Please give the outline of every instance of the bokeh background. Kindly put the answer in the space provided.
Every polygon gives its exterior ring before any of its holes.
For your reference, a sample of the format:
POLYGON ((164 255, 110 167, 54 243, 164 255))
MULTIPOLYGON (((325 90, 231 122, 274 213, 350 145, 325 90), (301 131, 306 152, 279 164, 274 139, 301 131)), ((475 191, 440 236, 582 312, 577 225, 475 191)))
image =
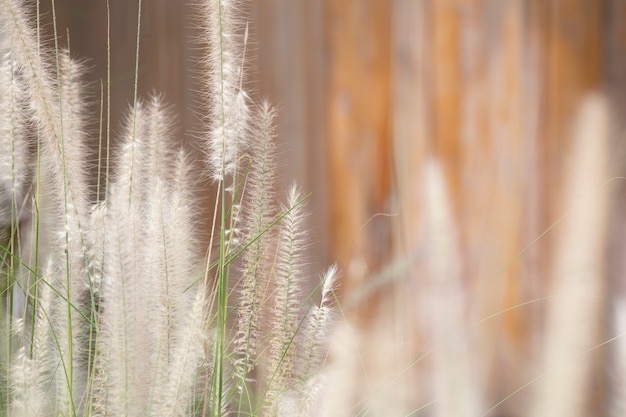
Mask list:
MULTIPOLYGON (((613 337, 612 300, 626 295, 625 137, 626 67, 626 1, 617 0, 253 0, 242 7, 251 33, 247 54, 250 60, 248 83, 256 100, 267 98, 279 108, 279 145, 283 186, 295 178, 311 193, 309 223, 314 244, 310 250, 312 272, 337 261, 343 273, 338 292, 345 314, 365 335, 380 322, 390 323, 390 356, 402 358, 425 344, 420 304, 429 243, 424 231, 424 165, 434 159, 443 169, 453 215, 464 289, 473 317, 498 315, 481 327, 479 348, 480 373, 475 380, 484 386, 488 403, 495 403, 530 380, 528 365, 534 363, 544 326, 546 304, 540 300, 549 296, 555 237, 552 227, 567 210, 562 196, 580 102, 591 92, 601 93, 610 105, 607 181, 610 193, 603 267, 597 278, 602 282, 602 319, 598 326, 598 344, 613 337)), ((104 0, 55 0, 57 25, 61 44, 69 39, 72 55, 87 58, 96 117, 99 111, 101 88, 107 81, 107 13, 110 17, 111 137, 118 131, 122 115, 132 102, 138 2, 126 0, 104 0)), ((160 92, 178 115, 179 139, 193 147, 198 124, 194 74, 199 71, 193 7, 182 0, 143 0, 139 70, 139 95, 160 92)), ((611 349, 598 348, 589 389, 588 411, 604 410, 608 402, 607 361, 611 349)), ((514 416, 526 400, 524 390, 493 411, 514 416)), ((409 383, 403 385, 407 396, 417 396, 409 383)), ((49 1, 39 5, 51 17, 49 1)), ((398 358, 400 368, 409 362, 398 358)))

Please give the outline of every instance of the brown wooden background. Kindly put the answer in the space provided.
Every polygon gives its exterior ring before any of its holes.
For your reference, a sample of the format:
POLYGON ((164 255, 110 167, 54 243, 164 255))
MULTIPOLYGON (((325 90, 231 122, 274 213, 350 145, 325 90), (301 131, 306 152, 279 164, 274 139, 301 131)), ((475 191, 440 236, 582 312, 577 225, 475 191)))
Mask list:
MULTIPOLYGON (((245 8, 253 32, 251 81, 260 97, 267 97, 279 107, 280 150, 285 184, 294 176, 312 193, 310 223, 315 244, 312 250, 312 266, 317 269, 336 261, 344 272, 339 291, 347 301, 367 283, 383 283, 385 267, 402 265, 408 258, 413 267, 404 268, 403 291, 419 293, 419 262, 429 242, 424 242, 421 227, 423 162, 433 157, 443 163, 458 227, 462 261, 469 293, 475 293, 563 213, 559 198, 571 137, 572 121, 581 98, 593 90, 609 95, 613 117, 610 170, 613 177, 625 175, 624 116, 626 97, 626 1, 613 0, 255 0, 245 8)), ((140 92, 161 91, 179 114, 180 132, 196 130, 194 93, 193 10, 182 0, 144 0, 140 61, 140 92)), ((510 391, 530 352, 530 334, 543 310, 518 308, 502 316, 485 342, 490 377, 496 397, 510 391)), ((99 101, 98 79, 106 80, 106 2, 102 0, 56 0, 60 33, 68 26, 74 55, 90 58, 93 97, 99 101)), ((485 314, 544 295, 551 248, 549 235, 538 242, 481 293, 485 314)), ((137 8, 135 1, 111 0, 111 58, 113 133, 118 128, 120 115, 132 100, 137 8)), ((623 212, 626 189, 620 180, 613 182, 608 273, 610 286, 624 293, 626 223, 623 212)), ((351 312, 365 322, 390 305, 385 294, 393 291, 384 285, 351 312)), ((192 141, 192 134, 181 135, 181 140, 192 141)))

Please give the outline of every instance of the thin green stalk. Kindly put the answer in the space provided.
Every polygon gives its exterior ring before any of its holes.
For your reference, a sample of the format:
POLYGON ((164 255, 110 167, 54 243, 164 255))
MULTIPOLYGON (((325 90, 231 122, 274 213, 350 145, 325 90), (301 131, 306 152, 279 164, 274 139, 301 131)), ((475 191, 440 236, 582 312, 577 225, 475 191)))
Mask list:
MULTIPOLYGON (((134 76, 133 108, 132 125, 132 139, 134 143, 136 138, 137 116, 138 90, 139 59, 141 23, 142 0, 138 0, 137 34, 136 37, 136 46, 134 76)), ((135 159, 134 156, 135 148, 134 146, 130 149, 133 154, 130 159, 131 163, 129 185, 130 183, 129 192, 129 205, 131 201, 133 190, 133 174, 134 170, 133 168, 135 159)))
MULTIPOLYGON (((132 135, 131 139, 134 145, 136 137, 137 122, 138 88, 139 58, 141 26, 141 20, 142 0, 138 0, 137 32, 136 37, 136 50, 135 55, 134 78, 133 106, 132 123, 132 135)), ((129 189, 128 201, 129 209, 132 203, 133 187, 133 179, 135 159, 134 152, 135 154, 135 145, 131 147, 129 189)), ((130 392, 129 387, 129 379, 127 358, 125 358, 125 371, 124 384, 126 393, 130 392)), ((126 297, 125 284, 122 287, 122 305, 126 306, 129 300, 126 297)), ((124 352, 129 352, 128 341, 126 337, 124 339, 124 352)), ((126 334, 128 330, 124 329, 124 334, 126 334)), ((128 402, 125 402, 126 407, 128 407, 128 402)), ((124 322, 125 326, 127 322, 125 318, 124 322)), ((137 238, 133 235, 133 239, 137 238)))
MULTIPOLYGON (((216 351, 214 369, 214 382, 213 393, 214 399, 212 412, 217 417, 221 415, 222 405, 224 377, 225 348, 227 309, 228 278, 226 272, 226 174, 224 157, 227 138, 222 138, 222 160, 220 198, 221 209, 220 218, 220 241, 218 273, 218 284, 217 288, 218 294, 217 314, 216 351)), ((223 50, 223 33, 222 16, 223 10, 221 1, 218 1, 219 41, 220 65, 220 83, 221 117, 222 133, 226 122, 225 118, 223 50)))
MULTIPOLYGON (((105 189, 104 193, 105 199, 108 195, 110 160, 110 142, 111 120, 111 56, 110 33, 110 1, 106 0, 107 12, 107 81, 106 85, 107 89, 107 103, 106 126, 106 154, 105 159, 106 163, 105 170, 105 189)), ((135 99, 135 107, 136 105, 136 97, 135 99)))
POLYGON ((220 235, 220 258, 218 272, 218 293, 217 338, 217 348, 215 372, 217 376, 216 398, 214 412, 216 416, 220 416, 222 407, 224 368, 225 354, 226 322, 228 305, 227 307, 228 278, 226 274, 226 225, 225 210, 226 206, 225 201, 225 185, 221 187, 221 212, 220 235))
MULTIPOLYGON (((67 357, 62 357, 62 361, 66 376, 70 406, 70 411, 74 417, 77 415, 73 394, 74 371, 73 344, 72 300, 71 296, 72 286, 71 278, 72 274, 71 251, 70 244, 69 227, 67 217, 67 213, 69 209, 68 196, 66 191, 63 196, 65 227, 64 235, 66 252, 66 284, 67 308, 66 312, 67 316, 67 357)), ((56 19, 56 13, 55 0, 51 0, 52 22, 54 41, 57 89, 58 93, 60 134, 61 146, 60 152, 61 156, 61 162, 63 169, 63 182, 67 191, 68 187, 71 194, 73 192, 68 186, 70 180, 67 175, 66 166, 65 137, 63 118, 63 100, 60 63, 59 58, 59 49, 56 19)))
POLYGON ((102 80, 101 78, 99 84, 100 98, 100 105, 98 135, 98 149, 97 158, 96 191, 96 205, 100 202, 103 197, 101 187, 101 180, 102 156, 103 126, 104 92, 103 90, 104 88, 102 80))
MULTIPOLYGON (((35 251, 34 258, 34 271, 39 271, 39 250, 40 222, 39 201, 41 194, 40 183, 41 185, 41 151, 40 140, 37 140, 36 162, 36 185, 35 194, 33 198, 33 206, 35 210, 35 240, 34 247, 35 251)), ((31 337, 29 353, 31 358, 33 358, 34 350, 35 319, 37 310, 38 298, 38 286, 39 276, 36 272, 34 275, 34 293, 32 298, 33 302, 32 310, 31 337)), ((41 44, 40 0, 36 0, 36 22, 37 54, 40 54, 41 44)), ((37 139, 39 139, 40 133, 37 128, 37 139)))

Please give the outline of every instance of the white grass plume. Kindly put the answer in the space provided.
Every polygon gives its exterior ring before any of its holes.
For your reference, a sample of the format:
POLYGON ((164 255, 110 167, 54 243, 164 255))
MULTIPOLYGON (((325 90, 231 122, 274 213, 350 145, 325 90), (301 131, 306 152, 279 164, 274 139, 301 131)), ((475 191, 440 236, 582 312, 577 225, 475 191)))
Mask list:
POLYGON ((146 146, 148 147, 150 156, 148 158, 146 177, 146 182, 154 181, 158 178, 164 179, 171 178, 176 160, 173 155, 170 140, 173 137, 172 132, 172 122, 173 116, 170 110, 164 103, 162 97, 158 96, 153 96, 147 102, 145 109, 144 119, 141 123, 146 127, 145 138, 146 146))
MULTIPOLYGON (((24 99, 25 87, 19 66, 13 58, 7 41, 0 30, 0 86, 2 93, 0 97, 0 232, 2 236, 1 242, 9 247, 15 244, 19 258, 30 264, 30 246, 27 238, 29 229, 28 224, 31 205, 28 193, 32 178, 31 170, 32 160, 29 150, 32 140, 27 130, 28 126, 27 104, 24 99)), ((23 308, 27 298, 27 290, 32 277, 15 260, 3 253, 1 259, 7 259, 8 274, 18 277, 11 294, 13 309, 12 313, 14 317, 23 317, 23 308)))
POLYGON ((84 109, 76 97, 81 94, 80 70, 69 60, 64 52, 59 53, 56 67, 45 61, 39 53, 40 48, 22 2, 14 0, 4 0, 0 4, 4 11, 0 18, 3 31, 10 37, 11 56, 23 76, 25 85, 24 96, 31 116, 40 134, 42 163, 47 165, 44 188, 52 190, 54 194, 51 222, 54 250, 50 255, 56 268, 54 276, 49 277, 51 285, 55 286, 61 295, 52 300, 52 309, 59 312, 53 331, 58 337, 56 346, 64 369, 59 368, 54 377, 58 382, 55 398, 57 411, 71 413, 77 411, 87 377, 81 364, 81 344, 86 324, 81 317, 81 302, 86 289, 83 238, 83 227, 86 223, 87 205, 87 193, 84 171, 82 116, 84 109), (57 74, 56 81, 53 74, 57 74))
POLYGON ((321 369, 326 352, 325 352, 330 333, 333 316, 334 287, 339 277, 338 268, 334 265, 326 271, 322 279, 322 284, 321 299, 318 305, 314 305, 309 313, 306 328, 304 329, 302 338, 304 347, 301 360, 299 373, 302 380, 307 380, 315 375, 321 369))
POLYGON ((584 353, 598 342, 603 285, 601 279, 603 275, 606 238, 607 190, 603 184, 606 180, 608 125, 607 105, 603 96, 591 95, 583 101, 575 128, 571 164, 567 172, 564 199, 568 213, 559 226, 551 282, 551 298, 549 303, 542 368, 547 373, 537 384, 535 397, 530 416, 573 417, 585 415, 589 389, 588 385, 591 366, 591 355, 584 353))
POLYGON ((107 223, 107 207, 106 202, 100 202, 91 208, 89 226, 86 238, 89 284, 91 289, 92 295, 90 302, 98 303, 101 297, 103 268, 104 268, 107 223))
POLYGON ((190 182, 188 160, 182 151, 176 155, 168 149, 169 116, 162 110, 159 100, 138 104, 135 119, 129 118, 117 177, 111 184, 106 209, 104 256, 102 264, 102 329, 98 346, 102 359, 98 362, 100 376, 96 389, 96 410, 99 415, 115 414, 143 415, 164 406, 175 415, 181 415, 192 392, 194 377, 205 348, 203 338, 205 311, 202 305, 206 300, 199 293, 194 302, 195 283, 199 275, 193 228, 193 209, 187 184, 190 182))
POLYGON ((425 168, 425 183, 427 205, 426 216, 429 251, 427 263, 429 279, 433 344, 433 381, 435 398, 434 415, 438 417, 454 416, 467 417, 478 415, 478 396, 480 381, 476 382, 472 368, 471 352, 466 311, 468 307, 463 291, 459 251, 454 221, 444 177, 441 167, 434 161, 430 161, 425 168))
POLYGON ((279 228, 279 237, 274 275, 275 279, 271 304, 272 310, 267 372, 268 378, 268 391, 266 403, 270 414, 274 414, 278 404, 279 396, 291 386, 296 380, 296 357, 297 335, 302 323, 301 290, 303 283, 304 266, 303 251, 305 246, 304 213, 301 194, 296 184, 292 184, 288 192, 287 203, 283 208, 285 215, 281 221, 279 228))
POLYGON ((198 7, 203 24, 202 42, 208 46, 208 53, 204 63, 210 70, 203 87, 204 99, 209 112, 206 116, 209 128, 205 135, 207 145, 210 174, 215 181, 224 180, 235 173, 239 156, 244 149, 248 140, 249 116, 248 96, 242 88, 244 75, 243 64, 247 32, 243 36, 239 33, 243 30, 236 14, 241 10, 243 2, 236 0, 205 0, 199 2, 198 7))
POLYGON ((0 225, 9 225, 19 219, 19 211, 23 206, 29 178, 28 138, 26 128, 25 102, 23 102, 24 88, 19 69, 10 52, 5 46, 1 44, 0 51, 0 84, 2 91, 0 98, 0 225))
POLYGON ((85 109, 82 96, 81 66, 70 59, 66 51, 60 51, 59 56, 59 81, 57 93, 59 114, 55 123, 60 130, 60 137, 41 137, 42 160, 48 164, 41 172, 48 175, 41 175, 42 189, 53 191, 46 226, 50 235, 48 282, 56 291, 51 300, 51 314, 55 319, 50 321, 59 363, 52 378, 57 381, 54 410, 58 413, 76 413, 83 408, 86 400, 84 396, 87 380, 85 358, 91 324, 89 320, 89 297, 90 287, 87 277, 85 234, 87 223, 87 188, 85 178, 84 125, 83 116, 85 109))
POLYGON ((66 187, 73 187, 73 191, 77 193, 72 204, 77 204, 76 209, 79 217, 78 221, 82 221, 86 215, 89 194, 87 186, 85 161, 87 160, 86 143, 87 134, 86 129, 86 119, 87 112, 84 83, 82 79, 85 72, 84 64, 71 58, 69 50, 63 49, 59 51, 59 67, 58 71, 60 98, 59 102, 61 118, 62 137, 59 146, 61 153, 60 157, 62 168, 58 170, 64 173, 63 180, 67 183, 66 187))
POLYGON ((357 402, 363 389, 363 383, 364 379, 362 358, 359 356, 368 341, 362 337, 362 333, 353 327, 346 321, 342 321, 333 332, 332 340, 330 345, 329 360, 330 364, 324 373, 325 382, 320 389, 319 402, 315 407, 310 407, 312 416, 327 417, 341 417, 363 415, 357 406, 357 402))
POLYGON ((45 60, 38 52, 45 47, 39 45, 30 26, 31 20, 26 14, 21 0, 0 0, 0 6, 4 11, 1 16, 2 26, 11 39, 11 55, 22 70, 24 81, 29 87, 25 91, 29 109, 41 133, 42 150, 45 162, 49 164, 59 195, 63 196, 63 214, 77 217, 69 220, 81 223, 86 215, 86 200, 87 194, 84 188, 84 170, 82 166, 84 159, 80 153, 84 146, 81 142, 82 138, 78 129, 65 130, 64 123, 70 128, 76 124, 73 117, 80 117, 83 109, 71 108, 71 99, 65 104, 72 110, 68 112, 63 110, 63 99, 73 95, 72 89, 80 87, 71 69, 67 76, 63 76, 63 52, 59 53, 59 69, 45 60), (66 145, 72 152, 66 152, 66 145), (55 79, 56 72, 60 75, 55 79))
POLYGON ((209 344, 206 338, 207 333, 205 327, 207 317, 206 306, 206 296, 204 288, 195 288, 196 296, 191 304, 191 308, 183 312, 188 316, 184 326, 177 330, 172 340, 176 341, 172 354, 173 359, 169 364, 167 374, 155 386, 155 399, 150 415, 168 417, 193 415, 193 396, 198 375, 203 363, 206 359, 205 350, 209 344))
POLYGON ((275 178, 274 120, 276 112, 265 102, 257 115, 258 126, 252 138, 252 151, 244 198, 245 209, 242 213, 242 226, 247 232, 244 242, 251 242, 243 256, 243 264, 240 281, 240 297, 237 311, 238 319, 237 334, 234 342, 237 357, 236 368, 239 390, 243 389, 244 382, 257 359, 257 350, 259 345, 261 312, 264 294, 268 279, 267 269, 271 267, 270 251, 271 239, 275 236, 270 229, 275 214, 273 185, 275 178))
MULTIPOLYGON (((201 41, 208 52, 202 63, 203 69, 208 71, 201 87, 202 100, 207 112, 203 115, 204 126, 202 136, 207 152, 207 166, 210 178, 219 183, 221 194, 218 199, 221 203, 220 218, 220 264, 217 269, 216 294, 218 299, 216 315, 216 337, 214 373, 212 384, 211 401, 212 413, 219 413, 225 404, 226 384, 224 369, 226 365, 226 330, 229 283, 229 270, 224 263, 224 253, 240 243, 240 196, 238 192, 243 181, 244 174, 239 169, 240 156, 245 148, 249 133, 249 118, 248 97, 243 88, 243 57, 246 38, 240 38, 241 27, 235 13, 241 6, 242 2, 230 0, 200 0, 197 5, 202 25, 201 41)), ((240 368, 245 370, 247 364, 240 368)))
POLYGON ((176 190, 163 190, 164 184, 158 183, 154 191, 155 196, 160 196, 160 201, 151 200, 157 205, 148 208, 147 228, 148 234, 146 243, 150 249, 146 254, 148 259, 146 277, 150 282, 151 297, 150 302, 151 337, 154 343, 148 348, 152 349, 153 383, 154 391, 150 398, 157 400, 160 395, 158 391, 163 381, 168 381, 176 369, 172 369, 173 364, 183 359, 175 357, 183 349, 193 351, 196 343, 195 351, 202 351, 201 339, 187 341, 187 334, 181 334, 182 330, 190 325, 188 321, 196 322, 195 327, 187 331, 198 335, 202 328, 196 328, 202 324, 203 310, 193 313, 202 317, 189 317, 190 306, 194 305, 193 293, 198 286, 193 286, 199 274, 195 267, 198 263, 194 253, 195 243, 192 227, 190 202, 183 200, 176 190), (185 346, 177 346, 185 340, 185 346))
POLYGON ((326 271, 322 279, 322 285, 321 298, 319 304, 312 307, 307 318, 306 326, 302 332, 302 352, 298 361, 298 368, 297 372, 299 383, 297 387, 299 390, 298 415, 303 417, 312 415, 321 402, 321 396, 326 377, 321 371, 327 352, 327 348, 330 337, 333 314, 333 302, 334 296, 333 291, 338 278, 338 267, 334 265, 326 271))
MULTIPOLYGON (((60 364, 52 359, 56 357, 51 328, 52 307, 51 303, 52 297, 52 289, 41 280, 38 288, 37 309, 35 320, 34 332, 30 337, 30 341, 25 343, 19 350, 13 363, 11 385, 12 394, 11 413, 13 417, 41 416, 53 414, 53 399, 50 391, 54 386, 51 382, 51 376, 60 364)), ((22 330, 23 335, 27 337, 30 332, 22 330)), ((49 275, 44 273, 44 277, 49 275)))
POLYGON ((105 248, 102 277, 102 297, 103 301, 102 326, 99 339, 98 350, 101 356, 97 392, 107 393, 107 400, 100 398, 95 402, 98 407, 97 412, 103 415, 138 415, 147 399, 150 386, 149 355, 144 349, 152 343, 149 337, 150 316, 148 296, 150 290, 145 272, 147 268, 144 247, 145 236, 143 202, 145 190, 142 186, 142 171, 146 170, 145 159, 149 153, 145 142, 143 121, 144 107, 138 103, 136 120, 138 124, 134 125, 132 117, 127 120, 117 178, 111 183, 107 200, 106 228, 104 232, 105 248))

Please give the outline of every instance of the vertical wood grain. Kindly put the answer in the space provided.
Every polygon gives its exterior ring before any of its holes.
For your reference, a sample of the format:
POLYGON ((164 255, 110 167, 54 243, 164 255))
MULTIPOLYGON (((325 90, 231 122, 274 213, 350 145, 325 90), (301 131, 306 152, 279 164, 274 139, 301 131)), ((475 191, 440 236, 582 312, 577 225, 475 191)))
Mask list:
POLYGON ((377 219, 369 222, 371 216, 388 210, 386 204, 389 188, 390 138, 390 62, 390 2, 348 0, 340 2, 329 0, 325 3, 327 65, 328 69, 327 92, 327 109, 324 115, 327 121, 326 137, 328 168, 328 188, 331 205, 330 210, 331 246, 344 271, 345 277, 341 292, 348 292, 362 284, 369 272, 379 269, 389 243, 389 225, 377 219))

